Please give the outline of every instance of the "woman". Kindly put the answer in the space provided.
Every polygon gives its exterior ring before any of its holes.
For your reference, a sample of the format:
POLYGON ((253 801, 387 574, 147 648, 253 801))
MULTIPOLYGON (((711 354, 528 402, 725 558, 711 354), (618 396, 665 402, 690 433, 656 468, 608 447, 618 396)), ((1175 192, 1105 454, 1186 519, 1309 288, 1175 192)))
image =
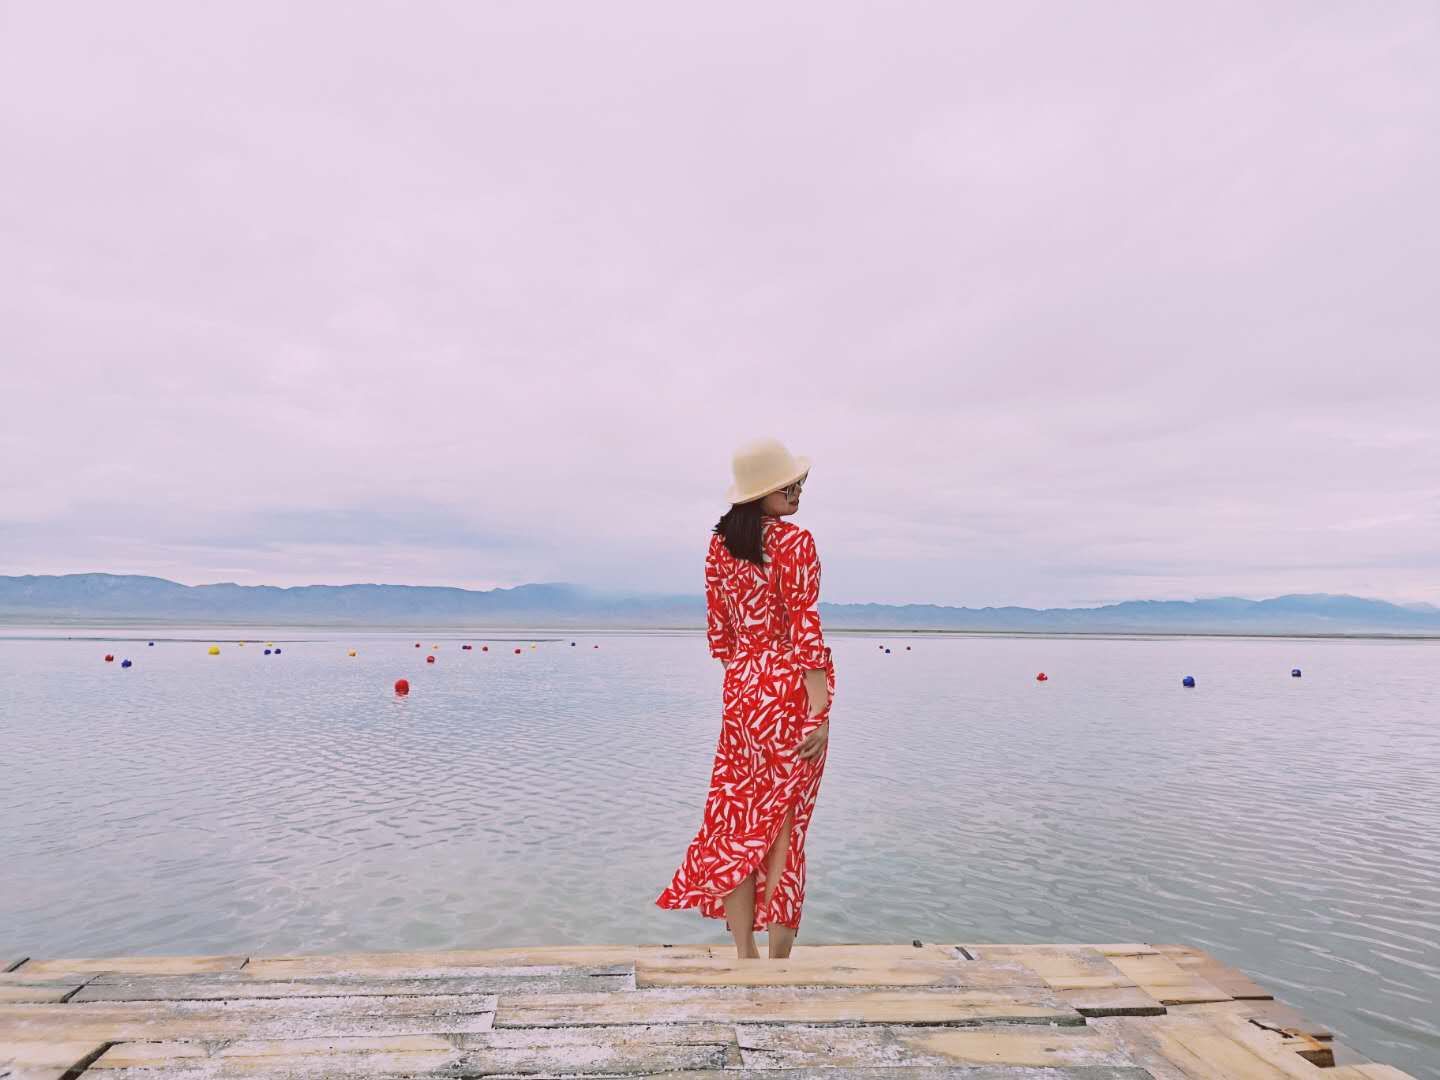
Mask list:
POLYGON ((733 457, 734 482, 726 495, 732 506, 713 529, 705 566, 709 649, 724 665, 723 720, 701 827, 671 883, 655 901, 661 908, 699 907, 702 916, 725 919, 741 958, 759 958, 754 933, 767 929, 769 957, 788 958, 798 928, 805 894, 805 842, 827 754, 829 709, 834 689, 834 668, 818 616, 820 565, 811 533, 783 519, 797 511, 810 460, 792 457, 781 443, 770 438, 745 445, 733 457))

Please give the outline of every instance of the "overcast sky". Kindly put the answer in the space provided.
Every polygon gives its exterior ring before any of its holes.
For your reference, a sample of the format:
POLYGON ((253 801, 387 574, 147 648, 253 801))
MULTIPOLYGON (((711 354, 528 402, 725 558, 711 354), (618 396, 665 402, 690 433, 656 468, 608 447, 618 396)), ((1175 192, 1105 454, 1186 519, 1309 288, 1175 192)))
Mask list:
POLYGON ((1419 2, 775 3, 49 2, 0 0, 0 454, 0 573, 114 572, 253 584, 384 582, 488 587, 546 580, 697 594, 708 531, 722 511, 734 446, 767 433, 815 460, 798 518, 818 539, 826 600, 1049 605, 1320 590, 1440 603, 1440 4, 1419 2))

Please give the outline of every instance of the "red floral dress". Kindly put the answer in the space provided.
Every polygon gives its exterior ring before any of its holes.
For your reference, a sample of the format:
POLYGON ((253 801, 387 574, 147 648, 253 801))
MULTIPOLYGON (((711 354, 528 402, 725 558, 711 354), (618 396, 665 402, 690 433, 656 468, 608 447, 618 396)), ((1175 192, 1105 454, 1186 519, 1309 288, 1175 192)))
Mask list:
POLYGON ((822 635, 818 604, 821 566, 810 532, 775 516, 761 518, 765 569, 731 555, 720 535, 712 535, 705 566, 709 646, 712 656, 726 662, 723 689, 723 717, 702 824, 672 881, 655 902, 664 909, 699 907, 702 916, 725 919, 723 899, 752 873, 756 874, 754 931, 778 923, 798 930, 805 893, 805 844, 827 753, 805 760, 794 753, 801 741, 829 717, 830 702, 818 717, 811 718, 803 672, 824 668, 832 702, 835 682, 833 661, 822 635), (787 859, 766 911, 766 858, 792 806, 794 813, 787 859))

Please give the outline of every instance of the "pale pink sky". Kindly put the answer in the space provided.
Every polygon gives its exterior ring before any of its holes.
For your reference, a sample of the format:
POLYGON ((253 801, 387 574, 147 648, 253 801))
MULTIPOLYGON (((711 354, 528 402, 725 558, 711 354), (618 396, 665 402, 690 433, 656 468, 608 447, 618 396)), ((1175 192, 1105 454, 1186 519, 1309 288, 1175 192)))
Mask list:
POLYGON ((485 587, 546 579, 697 594, 707 531, 721 511, 734 445, 770 433, 816 460, 798 520, 817 535, 827 600, 1041 605, 1325 590, 1440 603, 1440 4, 1420 3, 798 3, 25 3, 0 1, 0 456, 0 573, 141 572, 193 583, 397 582, 485 587))

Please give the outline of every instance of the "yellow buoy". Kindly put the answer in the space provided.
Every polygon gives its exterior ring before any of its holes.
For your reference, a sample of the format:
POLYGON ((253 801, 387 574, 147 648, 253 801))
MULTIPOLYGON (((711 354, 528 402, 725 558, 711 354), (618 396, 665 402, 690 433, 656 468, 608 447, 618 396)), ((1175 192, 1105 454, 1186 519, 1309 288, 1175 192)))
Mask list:
POLYGON ((353 657, 357 656, 357 651, 352 649, 348 651, 348 656, 353 657))
POLYGON ((218 645, 211 645, 208 651, 209 655, 220 655, 220 649, 218 645))
POLYGON ((266 642, 266 647, 273 647, 274 643, 272 642, 266 642))

